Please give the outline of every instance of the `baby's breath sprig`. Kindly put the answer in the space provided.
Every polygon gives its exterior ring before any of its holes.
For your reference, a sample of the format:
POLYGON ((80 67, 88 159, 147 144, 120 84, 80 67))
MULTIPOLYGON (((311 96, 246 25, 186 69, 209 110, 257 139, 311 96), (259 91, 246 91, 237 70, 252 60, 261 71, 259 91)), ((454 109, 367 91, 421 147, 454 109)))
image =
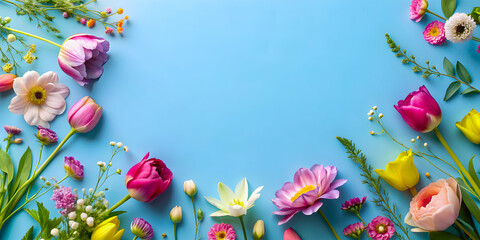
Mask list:
POLYGON ((474 93, 476 94, 480 93, 480 90, 479 90, 471 85, 472 80, 469 74, 464 65, 459 62, 456 63, 456 68, 454 68, 452 63, 445 57, 443 61, 443 66, 445 73, 440 72, 435 65, 430 65, 430 63, 427 59, 425 62, 426 65, 423 65, 417 62, 415 56, 413 55, 408 56, 406 50, 402 50, 400 46, 395 43, 388 34, 384 34, 387 40, 387 43, 392 52, 396 53, 394 56, 402 58, 401 62, 405 64, 409 63, 413 63, 415 66, 412 67, 412 71, 416 73, 422 73, 422 78, 426 79, 432 75, 438 77, 442 76, 447 77, 453 79, 446 91, 444 101, 446 101, 455 95, 455 93, 459 91, 462 84, 468 87, 460 93, 461 95, 474 93), (458 77, 455 76, 455 69, 457 73, 458 77))
POLYGON ((9 73, 13 71, 17 74, 17 70, 20 68, 19 61, 23 61, 30 64, 38 58, 34 54, 36 51, 36 46, 33 44, 27 44, 26 40, 22 37, 17 35, 13 32, 3 28, 11 22, 11 19, 8 17, 0 18, 0 40, 6 44, 0 45, 0 56, 1 67, 4 72, 9 73))
POLYGON ((112 11, 110 7, 102 11, 94 10, 90 5, 98 0, 83 1, 85 0, 0 0, 15 7, 18 15, 24 15, 28 17, 30 21, 36 21, 39 28, 43 26, 46 30, 55 34, 58 36, 59 30, 53 26, 53 20, 56 18, 49 14, 52 11, 58 11, 62 12, 63 17, 66 18, 72 17, 78 22, 89 27, 94 27, 96 22, 101 24, 105 27, 107 35, 112 32, 115 28, 119 34, 123 32, 123 27, 124 21, 128 19, 128 16, 124 16, 121 20, 115 21, 110 21, 109 18, 116 15, 122 15, 124 9, 120 8, 116 11, 112 11))

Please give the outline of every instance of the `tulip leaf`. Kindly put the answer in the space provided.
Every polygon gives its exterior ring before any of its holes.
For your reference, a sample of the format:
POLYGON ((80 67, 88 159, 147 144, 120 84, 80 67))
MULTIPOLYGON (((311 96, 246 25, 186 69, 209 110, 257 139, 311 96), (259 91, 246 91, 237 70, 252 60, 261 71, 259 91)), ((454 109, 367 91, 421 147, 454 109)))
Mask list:
POLYGON ((471 229, 472 235, 477 235, 478 237, 478 232, 477 230, 471 214, 464 202, 462 202, 462 203, 459 214, 458 220, 464 225, 468 226, 469 229, 471 229))
POLYGON ((22 238, 21 240, 32 240, 33 238, 33 225, 26 233, 22 238))
POLYGON ((469 84, 472 82, 470 74, 468 72, 464 66, 459 62, 457 62, 456 66, 456 70, 458 75, 461 80, 469 84))
POLYGON ((461 93, 461 95, 475 93, 480 93, 480 91, 470 87, 466 89, 461 93))
POLYGON ((111 217, 117 216, 128 212, 126 211, 112 211, 111 214, 110 212, 106 218, 107 219, 111 217))
POLYGON ((19 162, 17 175, 13 184, 9 190, 8 192, 9 194, 9 199, 10 199, 21 185, 27 180, 30 175, 31 170, 32 166, 32 157, 31 148, 30 150, 29 146, 21 158, 19 162))
POLYGON ((456 178, 457 181, 460 186, 460 188, 462 195, 462 199, 465 204, 470 212, 477 222, 479 222, 480 220, 480 210, 476 203, 467 191, 465 190, 466 186, 462 181, 460 178, 456 178))
POLYGON ((458 237, 459 236, 453 234, 449 232, 443 231, 439 232, 430 232, 428 233, 430 240, 462 240, 462 238, 458 237))
POLYGON ((444 14, 447 19, 451 17, 455 11, 456 9, 456 0, 442 0, 441 3, 441 7, 444 14))
MULTIPOLYGON (((473 163, 473 159, 476 157, 474 156, 470 159, 468 167, 468 171, 474 181, 476 185, 480 187, 480 181, 476 172, 475 173, 475 169, 473 163)), ((471 184, 473 184, 472 182, 471 184)))
POLYGON ((444 101, 446 101, 450 99, 459 89, 461 85, 461 83, 457 81, 453 82, 452 82, 447 89, 446 92, 444 99, 444 101))
POLYGON ((0 150, 0 170, 5 174, 7 174, 7 182, 5 186, 8 187, 10 183, 13 179, 14 175, 14 166, 12 161, 10 157, 7 153, 2 150, 0 150))
POLYGON ((446 73, 447 74, 451 76, 455 76, 455 71, 452 63, 445 57, 444 56, 443 65, 444 70, 446 73))
POLYGON ((478 239, 478 233, 477 233, 475 228, 471 225, 462 219, 461 218, 457 218, 456 223, 457 224, 461 225, 466 231, 471 236, 476 236, 473 238, 478 239))

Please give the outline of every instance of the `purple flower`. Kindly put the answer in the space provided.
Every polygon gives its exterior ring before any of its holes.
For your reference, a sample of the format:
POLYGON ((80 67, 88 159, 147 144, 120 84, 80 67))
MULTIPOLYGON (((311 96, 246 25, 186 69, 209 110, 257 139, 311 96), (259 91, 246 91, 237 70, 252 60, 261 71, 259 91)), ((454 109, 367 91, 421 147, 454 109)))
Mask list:
POLYGON ((438 104, 435 100, 431 95, 425 86, 421 86, 418 90, 411 93, 403 100, 400 100, 395 108, 400 114, 406 123, 414 130, 418 132, 426 133, 431 131, 439 125, 442 119, 442 112, 438 104))
POLYGON ((12 135, 17 135, 21 133, 22 129, 18 128, 19 127, 9 126, 5 125, 4 128, 7 133, 7 134, 12 135))
POLYGON ((152 227, 148 222, 141 218, 134 218, 134 219, 131 224, 131 232, 137 237, 143 240, 149 240, 154 237, 154 232, 152 227))
POLYGON ((77 180, 83 179, 84 175, 84 166, 80 164, 80 162, 79 161, 74 159, 74 157, 65 157, 64 163, 64 167, 66 174, 73 178, 77 180))
POLYGON ((418 22, 422 19, 426 12, 428 7, 428 1, 426 0, 412 0, 412 2, 410 6, 410 18, 415 21, 418 22))
POLYGON ((83 86, 89 83, 94 79, 98 79, 103 73, 103 65, 107 62, 108 58, 107 52, 109 51, 109 42, 102 38, 86 34, 77 34, 68 38, 62 45, 58 58, 60 67, 64 72, 75 80, 79 85, 83 86))
POLYGON ((389 240, 395 233, 395 228, 393 223, 389 218, 380 216, 378 216, 375 218, 368 224, 367 229, 368 235, 374 240, 389 240))
POLYGON ((356 223, 352 224, 351 224, 344 228, 343 233, 346 236, 356 239, 360 239, 365 229, 365 225, 361 222, 356 223))
POLYGON ((353 212, 354 213, 358 213, 366 201, 366 197, 365 196, 361 198, 361 199, 357 197, 351 199, 342 204, 342 205, 341 209, 347 211, 353 212))
POLYGON ((37 132, 36 136, 40 142, 44 145, 47 145, 52 144, 57 142, 58 140, 57 134, 52 130, 41 126, 37 126, 37 128, 38 132, 37 132))
POLYGON ((282 188, 275 193, 277 198, 271 200, 279 209, 278 211, 274 211, 273 214, 285 216, 278 224, 280 225, 287 222, 297 213, 301 211, 306 215, 310 215, 318 211, 323 204, 322 199, 337 199, 340 193, 336 188, 341 186, 348 180, 344 179, 335 180, 337 173, 337 168, 334 166, 313 165, 311 169, 301 168, 295 173, 293 183, 289 182, 285 183, 282 188))
POLYGON ((64 216, 68 214, 69 212, 74 211, 75 211, 76 201, 78 197, 79 196, 71 191, 71 187, 66 187, 62 186, 59 188, 54 190, 53 193, 51 200, 55 201, 55 208, 60 209, 59 213, 64 216))

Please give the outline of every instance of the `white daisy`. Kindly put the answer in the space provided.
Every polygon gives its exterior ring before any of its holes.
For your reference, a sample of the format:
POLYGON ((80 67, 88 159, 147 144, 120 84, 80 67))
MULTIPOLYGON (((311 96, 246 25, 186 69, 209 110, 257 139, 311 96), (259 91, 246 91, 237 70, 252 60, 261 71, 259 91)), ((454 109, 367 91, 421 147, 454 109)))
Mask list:
POLYGON ((41 76, 35 71, 27 71, 23 77, 19 77, 14 80, 13 88, 17 96, 12 99, 9 108, 10 111, 15 114, 23 114, 26 122, 30 125, 36 125, 49 128, 49 122, 53 120, 56 116, 61 114, 65 111, 66 105, 65 99, 69 94, 69 88, 63 84, 58 83, 59 79, 56 73, 51 71, 46 73, 41 76))
POLYGON ((462 42, 470 40, 475 29, 476 25, 475 21, 468 15, 464 13, 456 13, 446 21, 444 28, 445 28, 445 33, 446 39, 450 40, 451 42, 456 43, 462 42))

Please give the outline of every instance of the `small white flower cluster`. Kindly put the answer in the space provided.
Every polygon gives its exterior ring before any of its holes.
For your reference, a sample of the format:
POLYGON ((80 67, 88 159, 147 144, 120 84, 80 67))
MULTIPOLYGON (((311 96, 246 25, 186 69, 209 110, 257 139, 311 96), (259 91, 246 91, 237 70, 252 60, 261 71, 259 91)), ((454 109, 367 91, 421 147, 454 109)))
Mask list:
MULTIPOLYGON (((423 146, 426 147, 428 146, 428 143, 426 142, 424 142, 423 146)), ((411 140, 412 143, 415 143, 416 141, 413 137, 411 140)), ((417 136, 416 139, 419 140, 420 138, 420 136, 417 136)))
MULTIPOLYGON (((369 112, 367 113, 368 117, 369 115, 368 120, 371 121, 375 119, 375 121, 378 122, 379 122, 379 118, 380 119, 384 117, 383 113, 380 113, 376 116, 378 116, 378 119, 376 118, 375 117, 375 112, 378 108, 377 106, 373 106, 369 112)), ((370 131, 370 134, 373 135, 378 134, 374 132, 375 131, 370 131)))
POLYGON ((115 146, 119 149, 123 148, 124 151, 127 152, 129 151, 129 149, 126 145, 125 147, 122 142, 117 142, 111 141, 110 144, 110 146, 115 146))

